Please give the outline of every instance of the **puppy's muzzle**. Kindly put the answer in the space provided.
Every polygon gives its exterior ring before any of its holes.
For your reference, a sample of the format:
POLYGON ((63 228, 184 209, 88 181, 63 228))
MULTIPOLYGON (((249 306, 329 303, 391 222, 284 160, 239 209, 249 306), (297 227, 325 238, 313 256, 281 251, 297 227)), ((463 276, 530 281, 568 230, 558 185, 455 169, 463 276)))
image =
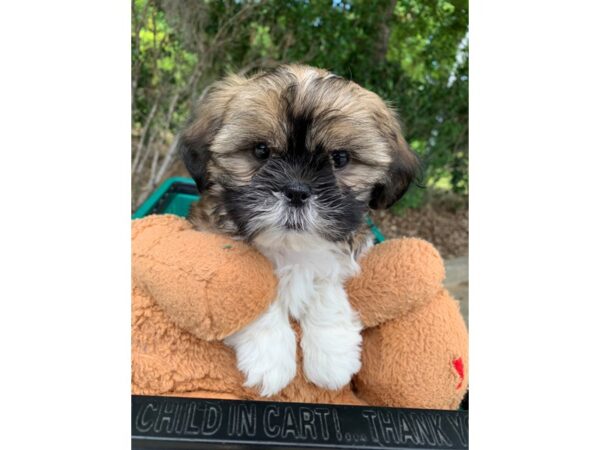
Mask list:
POLYGON ((291 206, 296 207, 302 207, 308 200, 312 194, 311 188, 307 184, 300 182, 296 181, 288 184, 282 189, 282 191, 291 206))

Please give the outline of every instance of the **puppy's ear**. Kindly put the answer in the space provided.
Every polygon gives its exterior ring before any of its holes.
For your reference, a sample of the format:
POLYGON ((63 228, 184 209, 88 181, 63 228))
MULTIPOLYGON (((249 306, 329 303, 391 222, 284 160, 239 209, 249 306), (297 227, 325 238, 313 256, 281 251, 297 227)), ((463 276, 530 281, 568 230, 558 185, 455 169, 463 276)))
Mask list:
POLYGON ((394 112, 388 108, 375 114, 381 132, 388 142, 391 159, 386 178, 380 182, 376 184, 371 192, 369 207, 373 209, 385 209, 390 207, 404 195, 417 175, 420 173, 420 162, 418 156, 410 148, 403 137, 400 124, 394 112))
POLYGON ((188 171, 195 182, 199 192, 202 192, 212 184, 208 168, 208 164, 211 158, 211 146, 223 124, 223 118, 227 109, 227 105, 245 80, 237 76, 233 75, 220 82, 213 84, 199 100, 193 115, 178 138, 178 151, 188 171))

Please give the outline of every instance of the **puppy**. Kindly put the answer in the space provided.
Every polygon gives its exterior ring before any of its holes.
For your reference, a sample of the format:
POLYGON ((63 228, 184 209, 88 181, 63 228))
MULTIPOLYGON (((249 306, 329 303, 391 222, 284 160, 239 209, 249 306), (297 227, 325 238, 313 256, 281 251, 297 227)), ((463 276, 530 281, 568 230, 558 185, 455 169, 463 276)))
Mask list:
POLYGON ((180 153, 203 199, 192 207, 189 218, 197 229, 223 233, 249 242, 272 261, 279 279, 278 297, 263 316, 224 341, 236 351, 238 368, 246 375, 246 385, 259 388, 262 396, 275 395, 292 380, 296 373, 296 341, 289 317, 295 319, 302 329, 303 374, 316 385, 333 390, 343 387, 360 368, 361 324, 344 291, 344 281, 358 272, 357 259, 374 241, 365 222, 368 210, 388 207, 401 197, 411 182, 418 167, 417 157, 407 146, 395 115, 377 95, 326 71, 304 66, 291 65, 244 79, 234 75, 214 85, 200 101, 197 110, 180 137, 180 153))

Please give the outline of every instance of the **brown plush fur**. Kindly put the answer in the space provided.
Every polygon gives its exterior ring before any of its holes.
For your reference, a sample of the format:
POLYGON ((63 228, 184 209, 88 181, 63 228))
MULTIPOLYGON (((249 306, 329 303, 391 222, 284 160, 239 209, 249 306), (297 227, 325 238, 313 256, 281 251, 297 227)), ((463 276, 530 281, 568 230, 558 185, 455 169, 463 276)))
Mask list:
MULTIPOLYGON (((132 222, 133 278, 132 323, 132 390, 133 394, 166 395, 235 399, 260 399, 258 391, 243 387, 243 375, 237 370, 234 352, 219 340, 243 327, 260 315, 274 298, 276 279, 267 260, 246 244, 211 234, 192 230, 188 221, 172 216, 152 216, 132 222)), ((338 391, 325 391, 307 381, 300 369, 291 384, 272 399, 278 401, 379 405, 442 409, 456 409, 468 386, 467 330, 456 303, 443 288, 444 269, 440 256, 429 243, 413 238, 387 241, 371 250, 361 261, 362 273, 346 285, 352 304, 368 328, 363 333, 362 368, 351 384, 338 391), (461 379, 452 363, 460 357, 464 363, 465 379, 461 379)), ((297 359, 303 357, 298 346, 297 359)))

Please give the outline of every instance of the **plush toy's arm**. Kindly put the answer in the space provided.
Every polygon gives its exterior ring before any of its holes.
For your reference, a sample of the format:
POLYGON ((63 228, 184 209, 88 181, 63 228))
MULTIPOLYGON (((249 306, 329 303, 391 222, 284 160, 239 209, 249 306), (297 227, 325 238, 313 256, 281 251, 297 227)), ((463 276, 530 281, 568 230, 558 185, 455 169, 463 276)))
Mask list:
POLYGON ((207 340, 221 339, 239 330, 257 318, 275 298, 277 281, 271 265, 264 257, 244 243, 213 234, 195 231, 187 220, 171 215, 160 215, 132 221, 132 269, 133 283, 148 293, 174 323, 199 338, 207 340))
POLYGON ((365 327, 372 327, 391 319, 398 318, 418 307, 432 300, 441 289, 445 273, 442 259, 436 249, 428 242, 415 238, 390 239, 372 248, 360 261, 361 273, 356 277, 348 281, 346 288, 353 308, 357 310, 365 327))

